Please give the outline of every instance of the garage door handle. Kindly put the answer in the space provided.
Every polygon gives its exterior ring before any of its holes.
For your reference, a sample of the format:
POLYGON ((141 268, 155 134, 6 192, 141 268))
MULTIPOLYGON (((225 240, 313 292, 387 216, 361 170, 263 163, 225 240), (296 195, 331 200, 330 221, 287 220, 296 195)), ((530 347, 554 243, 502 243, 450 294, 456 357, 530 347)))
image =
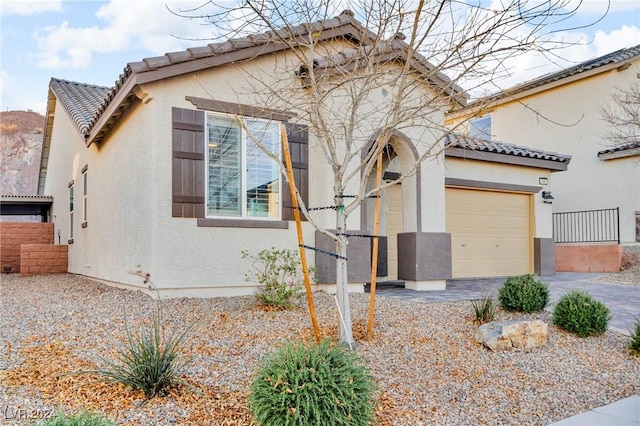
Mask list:
POLYGON ((462 247, 465 247, 467 245, 465 244, 461 244, 462 247))

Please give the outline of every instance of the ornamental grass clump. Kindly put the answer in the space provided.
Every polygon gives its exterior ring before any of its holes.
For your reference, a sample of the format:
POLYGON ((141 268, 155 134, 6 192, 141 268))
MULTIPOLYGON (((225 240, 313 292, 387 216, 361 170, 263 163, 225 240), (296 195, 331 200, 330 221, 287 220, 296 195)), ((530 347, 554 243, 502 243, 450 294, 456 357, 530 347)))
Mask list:
POLYGON ((531 274, 527 274, 521 276, 509 277, 499 291, 499 300, 502 307, 507 311, 531 313, 540 311, 545 308, 549 301, 549 290, 547 284, 539 281, 531 274))
POLYGON ((640 356, 640 318, 637 318, 635 322, 634 327, 630 332, 631 338, 628 347, 629 351, 636 356, 640 356))
POLYGON ((565 295, 559 300, 554 309, 553 316, 553 323, 559 327, 565 330, 575 334, 579 337, 586 337, 603 333, 606 331, 609 319, 611 318, 610 311, 603 303, 592 298, 587 292, 581 291, 574 291, 565 295))
POLYGON ((42 426, 116 426, 116 424, 108 419, 98 414, 90 412, 81 412, 81 413, 69 416, 62 412, 57 412, 54 416, 41 423, 35 423, 35 425, 42 426))
POLYGON ((287 343, 265 360, 253 380, 249 397, 249 407, 256 421, 263 426, 292 425, 327 425, 362 426, 371 424, 375 418, 374 412, 377 388, 369 368, 364 365, 355 352, 324 339, 321 343, 306 346, 300 342, 287 343))
POLYGON ((82 373, 94 374, 109 382, 121 383, 137 390, 142 390, 148 399, 164 392, 168 388, 183 381, 179 379, 186 364, 181 357, 181 348, 188 334, 194 327, 193 325, 180 332, 176 331, 166 332, 160 317, 160 313, 156 311, 153 316, 150 325, 143 325, 137 333, 133 332, 127 327, 127 343, 117 349, 117 361, 102 360, 108 365, 104 368, 90 371, 86 371, 82 373))
POLYGON ((493 298, 489 295, 485 295, 482 299, 473 300, 472 305, 474 309, 476 321, 481 324, 484 324, 493 321, 495 318, 497 310, 497 304, 493 298))

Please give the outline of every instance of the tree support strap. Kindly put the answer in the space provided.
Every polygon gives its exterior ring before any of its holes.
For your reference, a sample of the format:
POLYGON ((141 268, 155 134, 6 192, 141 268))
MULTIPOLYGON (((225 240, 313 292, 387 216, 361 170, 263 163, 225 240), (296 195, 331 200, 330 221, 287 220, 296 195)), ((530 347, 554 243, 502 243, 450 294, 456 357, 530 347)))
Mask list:
POLYGON ((347 257, 342 256, 325 250, 305 245, 299 245, 299 247, 300 247, 312 250, 317 252, 322 253, 335 258, 338 259, 342 259, 347 260, 347 257))

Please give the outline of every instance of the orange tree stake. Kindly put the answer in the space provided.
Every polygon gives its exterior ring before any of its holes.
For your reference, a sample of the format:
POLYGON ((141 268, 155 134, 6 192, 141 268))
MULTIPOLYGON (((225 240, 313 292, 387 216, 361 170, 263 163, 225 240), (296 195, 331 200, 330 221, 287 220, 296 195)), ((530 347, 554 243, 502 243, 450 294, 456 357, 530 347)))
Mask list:
POLYGON ((309 309, 316 339, 319 344, 321 338, 316 316, 313 297, 311 288, 305 251, 300 216, 300 212, 298 206, 297 193, 295 185, 287 135, 285 126, 282 123, 281 128, 283 151, 289 186, 291 197, 293 211, 296 224, 301 262, 304 277, 304 281, 309 309))
POLYGON ((378 156, 377 160, 376 181, 377 190, 376 193, 374 213, 374 229, 373 234, 375 237, 373 238, 372 257, 371 285, 370 294, 369 318, 368 327, 368 340, 371 340, 373 336, 375 301, 376 283, 378 263, 379 234, 380 204, 380 198, 381 192, 380 190, 382 174, 382 151, 378 156))

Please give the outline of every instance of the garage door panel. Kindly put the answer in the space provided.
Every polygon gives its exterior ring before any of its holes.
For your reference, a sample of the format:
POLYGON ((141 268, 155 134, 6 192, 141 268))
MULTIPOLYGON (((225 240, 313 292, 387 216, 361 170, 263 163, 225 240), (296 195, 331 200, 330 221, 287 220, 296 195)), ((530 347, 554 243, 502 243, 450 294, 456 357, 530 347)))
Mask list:
POLYGON ((530 216, 529 209, 530 195, 522 194, 452 188, 446 189, 447 216, 447 231, 451 234, 452 248, 453 278, 519 275, 530 272, 530 216))

